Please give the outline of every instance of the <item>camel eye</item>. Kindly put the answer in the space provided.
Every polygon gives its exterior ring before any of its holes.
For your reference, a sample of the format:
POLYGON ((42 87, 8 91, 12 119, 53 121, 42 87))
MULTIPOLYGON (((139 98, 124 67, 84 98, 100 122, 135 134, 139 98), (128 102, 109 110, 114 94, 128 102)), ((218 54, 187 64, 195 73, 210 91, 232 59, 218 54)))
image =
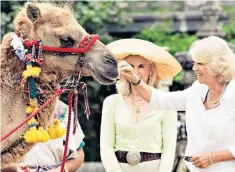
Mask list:
POLYGON ((60 43, 62 47, 72 47, 73 46, 75 41, 70 37, 61 37, 60 39, 60 43))

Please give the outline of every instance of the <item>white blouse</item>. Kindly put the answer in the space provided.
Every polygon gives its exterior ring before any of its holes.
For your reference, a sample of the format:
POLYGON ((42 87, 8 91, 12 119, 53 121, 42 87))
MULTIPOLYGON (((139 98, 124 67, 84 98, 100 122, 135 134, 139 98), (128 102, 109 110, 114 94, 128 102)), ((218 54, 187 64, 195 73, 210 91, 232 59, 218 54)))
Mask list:
MULTIPOLYGON (((235 79, 230 81, 230 82, 225 91, 223 96, 221 97, 220 104, 217 108, 206 110, 203 101, 205 100, 208 89, 207 85, 201 84, 197 81, 189 88, 183 91, 171 92, 163 92, 159 90, 152 89, 152 96, 150 102, 150 106, 152 109, 169 110, 167 109, 175 110, 179 110, 186 111, 186 127, 188 135, 188 143, 186 149, 185 156, 193 156, 200 153, 218 151, 222 149, 228 149, 233 155, 235 158, 235 79)), ((195 172, 235 172, 235 160, 231 161, 223 162, 216 163, 212 165, 205 169, 201 169, 196 167, 190 163, 185 161, 190 171, 195 172)))

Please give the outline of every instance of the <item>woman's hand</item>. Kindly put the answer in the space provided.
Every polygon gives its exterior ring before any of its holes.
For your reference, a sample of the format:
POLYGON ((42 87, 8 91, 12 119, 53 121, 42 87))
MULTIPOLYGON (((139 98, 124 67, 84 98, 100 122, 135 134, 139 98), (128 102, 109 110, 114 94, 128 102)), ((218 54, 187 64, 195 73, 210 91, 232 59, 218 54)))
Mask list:
POLYGON ((133 83, 137 83, 139 80, 139 78, 135 73, 132 66, 129 64, 124 60, 120 62, 118 66, 119 67, 120 75, 120 80, 122 80, 126 79, 133 83))
POLYGON ((210 153, 203 153, 196 155, 192 157, 192 163, 195 167, 200 168, 206 168, 211 165, 210 158, 210 153))

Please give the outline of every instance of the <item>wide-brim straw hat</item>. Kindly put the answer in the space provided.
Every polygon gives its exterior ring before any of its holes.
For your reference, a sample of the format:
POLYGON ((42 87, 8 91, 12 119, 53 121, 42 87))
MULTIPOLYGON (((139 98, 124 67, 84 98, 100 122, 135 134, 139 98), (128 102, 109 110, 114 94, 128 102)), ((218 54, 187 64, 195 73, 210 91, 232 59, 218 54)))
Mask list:
POLYGON ((122 39, 110 43, 106 46, 115 56, 118 60, 119 61, 123 60, 128 56, 133 55, 137 55, 141 56, 150 61, 154 63, 156 67, 157 73, 158 78, 156 79, 163 80, 172 78, 175 76, 182 70, 182 68, 178 61, 169 53, 163 48, 156 45, 150 42, 145 40, 135 39, 122 39))

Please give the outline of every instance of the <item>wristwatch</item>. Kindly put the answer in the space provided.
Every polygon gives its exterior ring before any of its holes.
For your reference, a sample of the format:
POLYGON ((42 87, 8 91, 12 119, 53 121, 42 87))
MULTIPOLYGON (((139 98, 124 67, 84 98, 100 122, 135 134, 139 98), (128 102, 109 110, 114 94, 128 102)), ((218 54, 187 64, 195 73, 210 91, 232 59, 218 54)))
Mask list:
POLYGON ((134 83, 133 81, 131 81, 132 85, 136 86, 137 85, 141 82, 141 78, 137 77, 133 79, 135 79, 134 83))

